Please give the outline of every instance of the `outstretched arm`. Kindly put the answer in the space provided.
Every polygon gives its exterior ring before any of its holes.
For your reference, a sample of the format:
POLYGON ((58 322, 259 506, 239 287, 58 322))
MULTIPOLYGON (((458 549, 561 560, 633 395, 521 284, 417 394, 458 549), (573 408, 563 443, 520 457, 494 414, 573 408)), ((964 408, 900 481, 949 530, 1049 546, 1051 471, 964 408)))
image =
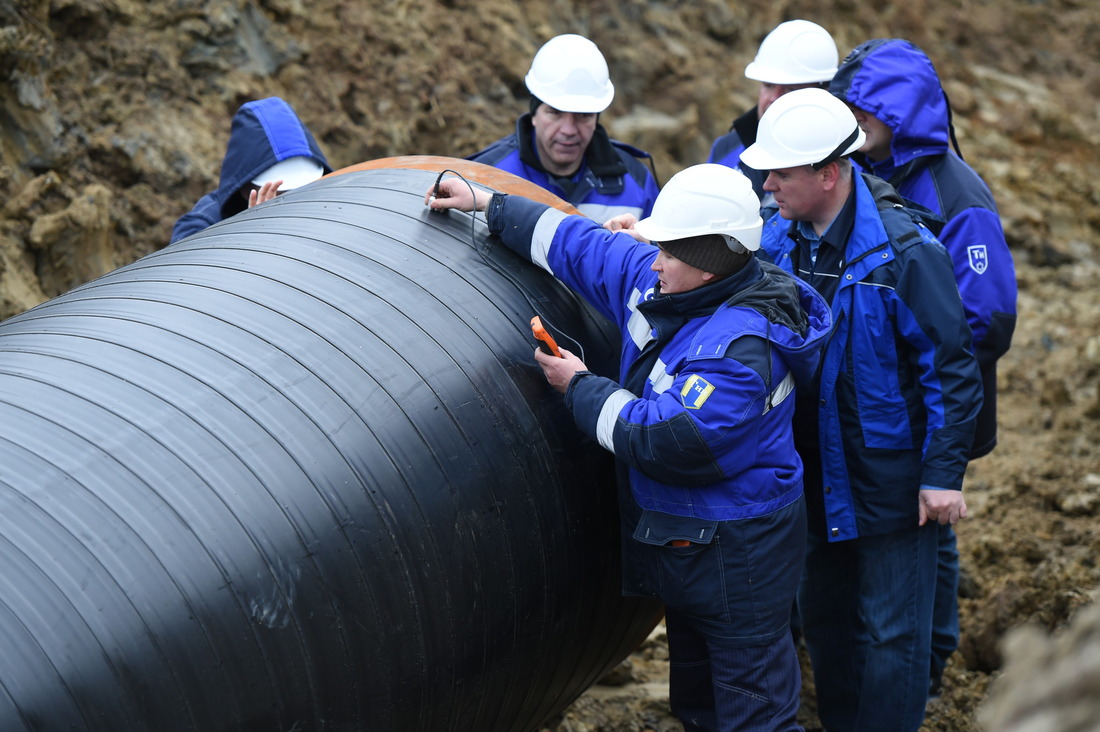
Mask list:
POLYGON ((424 199, 425 204, 433 210, 440 211, 450 209, 456 209, 462 211, 485 211, 492 197, 491 193, 477 188, 458 178, 447 178, 440 181, 426 192, 424 199))
POLYGON ((629 235, 636 240, 645 243, 649 243, 649 240, 641 236, 634 228, 639 218, 629 213, 625 213, 614 217, 604 222, 603 227, 612 232, 621 232, 629 235))

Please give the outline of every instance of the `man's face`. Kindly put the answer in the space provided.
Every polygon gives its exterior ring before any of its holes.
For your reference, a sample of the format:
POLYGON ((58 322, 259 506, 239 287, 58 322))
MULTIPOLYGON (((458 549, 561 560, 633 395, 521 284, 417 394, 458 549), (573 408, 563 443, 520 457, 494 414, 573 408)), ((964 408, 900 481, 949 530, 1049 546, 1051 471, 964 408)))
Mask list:
POLYGON ((875 116, 857 107, 849 105, 859 126, 866 133, 866 143, 858 149, 865 154, 869 159, 876 162, 891 157, 892 130, 875 116))
POLYGON ((532 123, 535 129, 536 145, 540 160, 547 171, 556 176, 562 177, 572 175, 580 166, 584 154, 595 132, 598 116, 594 113, 575 113, 558 111, 543 102, 532 116, 532 123))
POLYGON ((815 221, 827 203, 823 181, 822 171, 816 171, 809 165, 771 170, 763 186, 764 190, 773 193, 780 214, 784 219, 798 221, 815 221))
POLYGON ((764 112, 781 96, 795 90, 820 86, 821 85, 815 83, 797 84, 775 84, 767 82, 761 82, 758 94, 758 98, 757 113, 758 119, 763 117, 764 112))
POLYGON ((650 269, 658 273, 661 294, 671 294, 690 291, 702 286, 712 280, 713 276, 670 255, 662 247, 650 269))

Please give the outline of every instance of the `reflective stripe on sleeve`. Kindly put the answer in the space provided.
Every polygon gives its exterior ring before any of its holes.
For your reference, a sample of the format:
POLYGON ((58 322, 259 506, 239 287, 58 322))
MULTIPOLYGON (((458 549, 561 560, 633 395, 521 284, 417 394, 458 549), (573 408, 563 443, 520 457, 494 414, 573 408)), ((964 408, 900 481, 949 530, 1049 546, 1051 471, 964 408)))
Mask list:
POLYGON ((599 414, 596 430, 596 436, 599 444, 609 451, 614 452, 614 443, 613 432, 619 414, 627 403, 637 398, 634 394, 624 389, 619 389, 611 394, 604 403, 599 414))
POLYGON ((772 392, 770 401, 764 410, 765 414, 773 407, 781 403, 794 391, 795 385, 795 380, 792 374, 788 372, 784 379, 776 387, 772 392))
POLYGON ((643 293, 634 287, 628 302, 630 313, 627 324, 627 330, 632 341, 640 352, 653 337, 652 327, 646 318, 636 307, 643 298, 643 293))
POLYGON ((537 221, 532 234, 531 247, 531 261, 553 275, 553 271, 548 262, 548 252, 559 224, 569 215, 554 208, 547 208, 537 221))

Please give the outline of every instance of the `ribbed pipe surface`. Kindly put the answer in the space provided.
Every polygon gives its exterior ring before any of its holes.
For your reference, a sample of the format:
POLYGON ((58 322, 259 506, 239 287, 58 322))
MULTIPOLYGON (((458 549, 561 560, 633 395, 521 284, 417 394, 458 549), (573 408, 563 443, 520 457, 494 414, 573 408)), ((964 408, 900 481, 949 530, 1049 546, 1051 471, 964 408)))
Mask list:
POLYGON ((340 173, 253 209, 0 324, 0 730, 395 730, 534 730, 636 646, 655 622, 657 607, 620 598, 613 464, 609 455, 582 437, 533 362, 528 323, 534 307, 551 324, 581 338, 591 367, 611 373, 617 349, 616 333, 551 278, 508 252, 466 214, 430 214, 421 202, 435 172, 385 167, 340 173))

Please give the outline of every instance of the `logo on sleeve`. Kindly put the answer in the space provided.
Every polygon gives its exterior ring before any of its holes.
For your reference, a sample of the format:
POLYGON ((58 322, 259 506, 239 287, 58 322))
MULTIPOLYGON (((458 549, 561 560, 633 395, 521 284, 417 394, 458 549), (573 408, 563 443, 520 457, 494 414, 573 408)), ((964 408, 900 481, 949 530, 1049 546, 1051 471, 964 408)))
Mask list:
POLYGON ((714 386, 698 375, 692 375, 686 382, 681 390, 681 397, 684 407, 688 409, 700 409, 714 390, 714 386))
POLYGON ((982 274, 988 269, 988 257, 986 245, 974 245, 968 247, 969 264, 970 268, 978 274, 982 274))

